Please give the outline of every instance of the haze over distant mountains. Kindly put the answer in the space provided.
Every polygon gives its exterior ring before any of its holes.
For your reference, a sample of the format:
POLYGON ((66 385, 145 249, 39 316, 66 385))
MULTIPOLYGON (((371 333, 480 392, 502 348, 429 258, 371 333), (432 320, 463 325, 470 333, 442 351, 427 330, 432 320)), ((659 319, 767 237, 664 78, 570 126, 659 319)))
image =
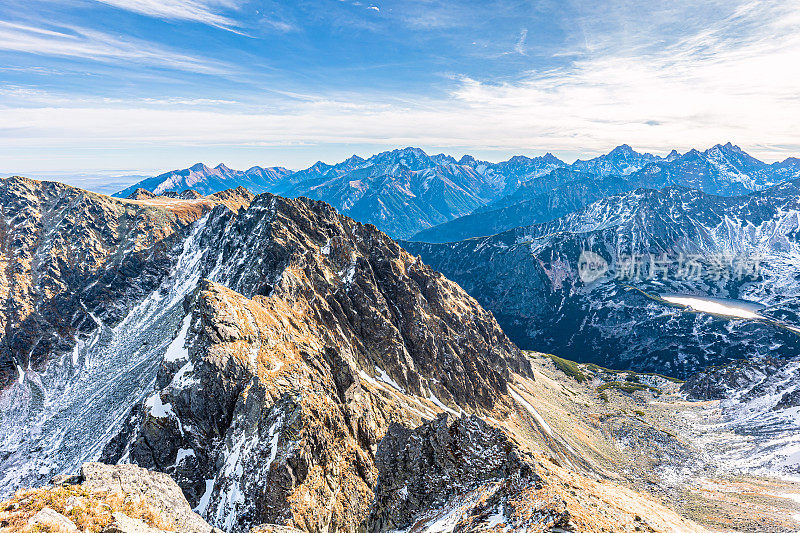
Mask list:
POLYGON ((665 186, 681 186, 699 189, 709 194, 736 195, 765 188, 800 175, 800 160, 793 158, 771 164, 759 161, 729 142, 703 151, 693 150, 681 155, 674 150, 665 157, 639 152, 624 144, 601 156, 568 164, 549 153, 538 157, 515 156, 506 161, 491 163, 466 155, 458 160, 446 154, 427 155, 422 149, 410 147, 383 152, 365 159, 355 155, 337 164, 318 162, 306 169, 294 172, 281 167, 253 167, 243 171, 231 169, 222 164, 211 168, 199 163, 186 169, 172 171, 142 181, 115 194, 125 198, 140 188, 156 193, 193 189, 205 195, 242 185, 255 193, 270 192, 288 197, 306 197, 325 201, 352 218, 373 224, 393 237, 438 242, 492 234, 517 226, 550 220, 571 212, 607 195, 643 187, 659 189, 665 186))

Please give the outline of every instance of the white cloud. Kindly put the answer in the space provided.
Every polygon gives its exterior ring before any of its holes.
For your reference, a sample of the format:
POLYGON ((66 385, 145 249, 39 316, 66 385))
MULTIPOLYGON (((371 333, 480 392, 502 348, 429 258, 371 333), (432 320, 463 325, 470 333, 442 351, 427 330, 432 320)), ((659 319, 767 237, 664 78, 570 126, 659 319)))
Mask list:
POLYGON ((532 72, 517 82, 488 83, 465 78, 453 94, 472 113, 493 117, 493 122, 507 126, 528 138, 550 138, 553 147, 591 148, 630 141, 646 148, 661 149, 674 145, 685 148, 729 139, 747 144, 797 145, 797 126, 800 122, 800 68, 800 15, 788 4, 748 2, 731 16, 700 32, 658 48, 641 42, 586 55, 567 67, 541 72, 532 72))
POLYGON ((104 62, 117 63, 121 61, 129 61, 178 70, 211 74, 222 74, 225 70, 223 65, 169 50, 145 41, 130 38, 122 39, 100 31, 72 26, 61 28, 59 31, 3 21, 0 21, 0 50, 4 50, 50 56, 78 58, 104 62))
POLYGON ((184 20, 197 22, 228 29, 236 25, 234 21, 218 13, 220 8, 235 9, 236 3, 229 0, 135 0, 95 0, 98 2, 152 17, 171 20, 184 20))
MULTIPOLYGON (((465 150, 506 150, 527 153, 599 153, 625 141, 638 149, 664 153, 674 147, 680 150, 707 147, 718 142, 733 141, 757 156, 772 160, 800 153, 797 131, 800 117, 800 15, 787 3, 748 2, 724 19, 677 39, 640 32, 633 41, 618 45, 610 38, 561 68, 530 72, 515 81, 496 83, 464 77, 456 79, 449 95, 441 98, 394 99, 368 94, 334 95, 286 99, 257 108, 240 103, 198 101, 196 105, 166 106, 150 102, 85 102, 42 104, 40 100, 3 109, 0 137, 5 147, 31 153, 40 148, 111 147, 143 151, 152 146, 289 146, 323 144, 362 144, 450 146, 465 150)), ((36 38, 78 46, 67 36, 28 29, 25 38, 43 46, 36 38)), ((8 27, 0 25, 0 48, 12 46, 4 34, 8 27)))

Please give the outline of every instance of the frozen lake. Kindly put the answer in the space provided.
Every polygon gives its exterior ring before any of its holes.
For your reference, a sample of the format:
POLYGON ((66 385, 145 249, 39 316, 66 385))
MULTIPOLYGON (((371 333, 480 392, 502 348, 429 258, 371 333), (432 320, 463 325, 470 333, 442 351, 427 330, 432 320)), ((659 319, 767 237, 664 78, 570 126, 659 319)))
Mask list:
POLYGON ((687 295, 665 294, 659 296, 664 300, 671 303, 688 307, 696 311, 731 317, 754 319, 759 319, 764 318, 757 312, 765 307, 763 305, 748 301, 687 295))

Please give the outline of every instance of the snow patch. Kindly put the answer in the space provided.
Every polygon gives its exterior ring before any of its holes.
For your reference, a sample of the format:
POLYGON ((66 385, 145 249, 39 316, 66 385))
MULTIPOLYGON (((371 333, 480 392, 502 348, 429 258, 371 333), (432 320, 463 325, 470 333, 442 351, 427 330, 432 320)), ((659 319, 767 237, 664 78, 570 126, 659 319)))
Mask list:
POLYGON ((428 399, 430 401, 436 405, 443 410, 447 412, 456 416, 459 416, 459 413, 445 405, 434 395, 432 391, 429 391, 430 395, 428 399))
POLYGON ((192 448, 186 449, 180 448, 177 453, 175 464, 176 466, 180 464, 189 457, 195 457, 195 452, 192 448))
POLYGON ((487 517, 486 528, 492 529, 499 525, 504 524, 506 520, 504 513, 504 506, 501 502, 499 505, 491 515, 487 517))
POLYGON ((208 508, 213 490, 215 481, 212 477, 212 479, 207 479, 205 483, 206 487, 198 505, 194 510, 196 512, 202 516, 204 516, 204 514, 208 508))
POLYGON ((191 322, 191 313, 183 319, 181 328, 174 340, 170 343, 164 356, 164 362, 173 362, 188 358, 188 349, 184 347, 187 335, 191 322))
POLYGON ((405 390, 386 373, 381 367, 375 366, 375 369, 378 375, 378 379, 383 382, 400 391, 401 392, 405 393, 405 390))
POLYGON ((460 506, 454 506, 456 507, 431 524, 424 530, 424 533, 452 533, 455 527, 458 523, 463 513, 460 506))
POLYGON ((145 406, 148 408, 151 415, 156 418, 166 418, 175 416, 170 403, 163 404, 159 392, 157 392, 146 399, 145 406))
POLYGON ((523 405, 530 414, 534 417, 537 422, 549 435, 553 436, 553 431, 552 429, 534 407, 511 388, 509 388, 509 392, 516 401, 523 405))

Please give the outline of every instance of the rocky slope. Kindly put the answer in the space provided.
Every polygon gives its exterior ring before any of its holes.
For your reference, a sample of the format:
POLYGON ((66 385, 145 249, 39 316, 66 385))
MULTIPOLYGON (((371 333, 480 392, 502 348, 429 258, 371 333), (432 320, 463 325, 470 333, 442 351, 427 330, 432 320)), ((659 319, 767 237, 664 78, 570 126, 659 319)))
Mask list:
POLYGON ((715 414, 699 419, 699 425, 704 429, 702 443, 708 453, 736 469, 767 475, 778 474, 789 479, 800 480, 800 381, 800 361, 796 359, 757 358, 732 362, 726 365, 707 369, 688 379, 682 388, 689 398, 712 402, 715 414))
MULTIPOLYGON (((457 285, 431 269, 372 226, 353 221, 321 202, 262 194, 235 212, 220 204, 206 212, 187 209, 192 202, 209 202, 160 197, 106 202, 157 210, 170 220, 168 205, 186 217, 203 215, 180 231, 164 253, 164 266, 147 291, 120 306, 120 319, 105 319, 68 349, 51 353, 47 367, 32 370, 0 395, 0 487, 7 493, 20 486, 43 485, 54 474, 71 474, 87 459, 132 463, 169 474, 205 521, 228 532, 258 531, 384 531, 403 520, 421 530, 452 531, 458 523, 471 530, 487 530, 504 525, 536 531, 569 528, 584 531, 705 531, 701 526, 670 508, 676 503, 651 490, 659 466, 687 463, 694 450, 660 428, 650 428, 635 416, 610 413, 593 391, 558 382, 542 372, 510 342, 491 315, 457 285), (409 483, 406 505, 393 506, 400 480, 409 483), (636 435, 634 451, 620 450, 618 442, 636 435), (435 476, 423 483, 428 472, 459 478, 458 486, 435 476), (456 420, 436 416, 441 413, 472 415, 456 420)), ((131 281, 119 290, 139 286, 131 281)))
MULTIPOLYGON (((141 200, 118 200, 56 183, 9 177, 0 184, 2 243, 0 287, 3 293, 0 370, 4 392, 0 398, 0 486, 9 491, 24 479, 29 482, 62 472, 68 463, 74 466, 96 455, 109 435, 96 435, 97 427, 109 432, 144 390, 153 386, 153 353, 163 348, 159 341, 161 318, 174 312, 168 296, 182 290, 175 278, 189 274, 174 271, 192 222, 223 202, 235 209, 247 205, 252 195, 242 190, 191 200, 156 198, 141 200)), ((183 264, 187 269, 191 258, 184 257, 183 264)))
POLYGON ((3 304, 0 308, 0 389, 6 388, 13 379, 22 380, 27 369, 40 370, 51 353, 69 351, 81 338, 95 329, 100 322, 114 323, 120 319, 128 305, 153 289, 169 268, 168 251, 183 238, 183 229, 221 200, 188 201, 164 200, 121 201, 51 182, 42 182, 21 178, 7 178, 0 183, 0 292, 3 304))
POLYGON ((412 430, 398 424, 391 425, 377 450, 376 459, 380 480, 367 524, 367 531, 451 529, 461 531, 489 530, 498 525, 518 530, 544 531, 556 527, 568 527, 569 513, 562 501, 543 499, 535 510, 527 508, 536 498, 519 497, 525 493, 543 489, 543 481, 536 475, 533 458, 525 460, 505 433, 501 430, 490 426, 474 415, 453 420, 448 414, 444 414, 412 430))
POLYGON ((520 184, 515 192, 478 209, 470 214, 419 232, 413 236, 410 240, 436 243, 457 241, 475 237, 493 235, 517 227, 550 221, 578 210, 596 201, 611 195, 630 190, 631 184, 626 180, 616 177, 599 178, 593 175, 565 169, 558 169, 538 178, 520 184))
MULTIPOLYGON (((761 354, 789 357, 800 353, 800 343, 794 330, 797 300, 798 228, 800 221, 800 183, 794 181, 742 197, 724 198, 684 189, 639 190, 601 200, 575 213, 551 222, 515 229, 494 236, 446 244, 405 243, 408 249, 460 284, 496 315, 501 325, 517 344, 615 368, 626 368, 685 376, 710 365, 761 354), (671 295, 702 299, 710 297, 748 300, 768 307, 740 315, 749 303, 722 303, 716 314, 695 312, 676 301, 665 300, 671 295), (588 257, 597 265, 597 271, 578 271, 589 264, 588 257)), ((703 307, 703 301, 691 305, 703 307)))
MULTIPOLYGON (((685 383, 658 375, 606 369, 589 363, 576 363, 552 356, 530 354, 536 380, 526 388, 555 432, 567 436, 569 445, 601 471, 605 470, 627 478, 634 487, 651 492, 682 514, 716 531, 780 532, 789 533, 797 530, 797 517, 800 512, 800 480, 785 463, 795 462, 796 437, 800 431, 800 422, 784 416, 781 425, 772 423, 792 411, 766 413, 778 400, 771 392, 766 395, 765 409, 759 406, 757 389, 753 389, 752 403, 740 405, 741 424, 732 424, 727 399, 686 401, 692 379, 685 383)), ((550 473, 548 461, 538 464, 537 473, 544 478, 560 473, 558 467, 550 473)), ((668 517, 667 513, 654 510, 639 514, 651 524, 653 515, 668 517)), ((732 398, 744 381, 728 380, 732 398)), ((574 522, 581 514, 574 502, 567 499, 574 522)), ((580 495, 579 502, 589 501, 600 494, 585 495, 575 489, 580 495)), ((758 373, 745 370, 742 374, 755 378, 750 384, 759 382, 758 373)), ((591 488, 579 483, 574 483, 572 487, 591 488)), ((780 383, 783 379, 771 379, 772 384, 780 383)), ((621 497, 621 490, 615 489, 616 496, 621 497)), ((602 487, 608 480, 593 486, 602 487)))

